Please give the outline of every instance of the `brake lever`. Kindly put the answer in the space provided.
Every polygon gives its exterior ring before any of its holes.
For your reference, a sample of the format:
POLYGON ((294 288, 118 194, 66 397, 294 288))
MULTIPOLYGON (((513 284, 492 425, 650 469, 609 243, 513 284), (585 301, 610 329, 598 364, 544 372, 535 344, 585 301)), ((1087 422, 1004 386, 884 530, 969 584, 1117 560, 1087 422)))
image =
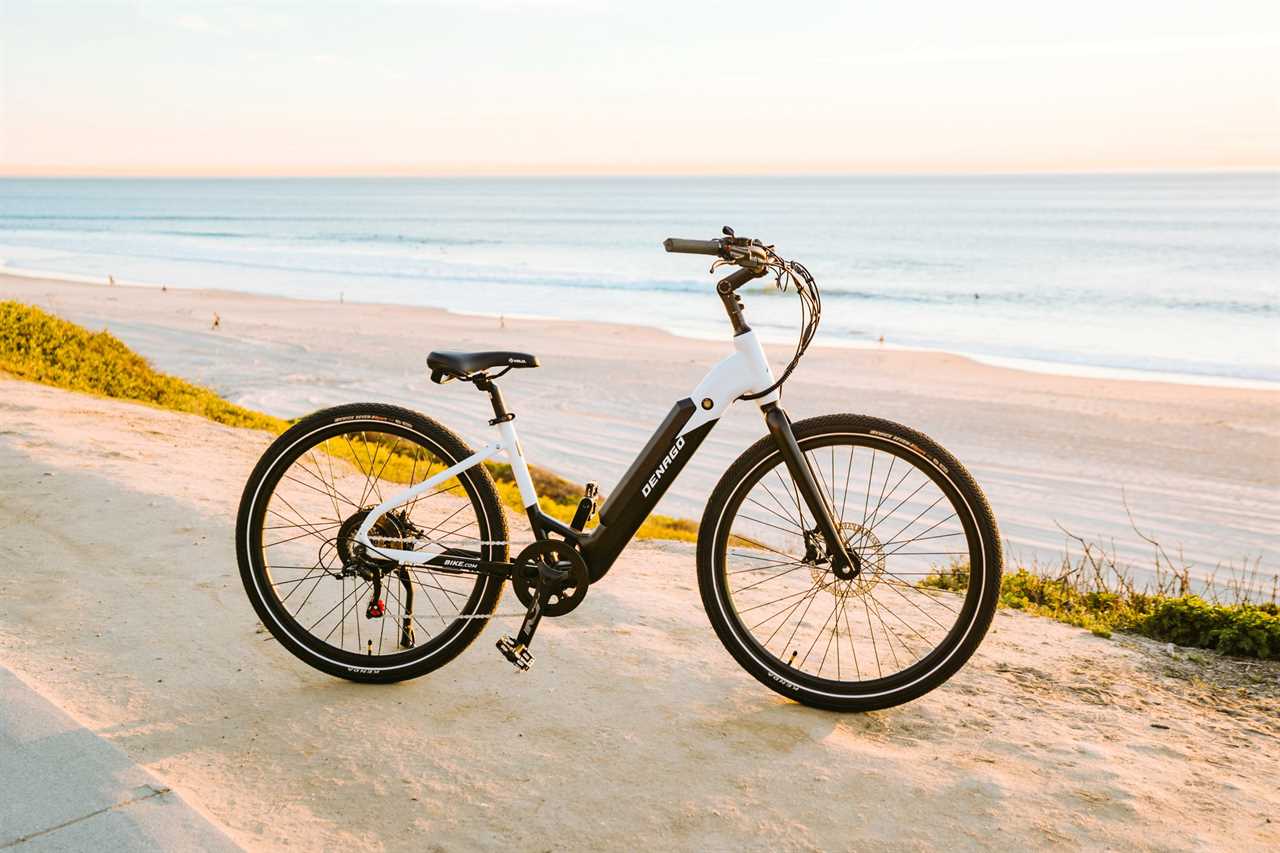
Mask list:
POLYGON ((748 269, 761 270, 767 265, 769 258, 769 253, 766 248, 757 244, 751 245, 726 247, 727 253, 731 256, 729 262, 748 269))

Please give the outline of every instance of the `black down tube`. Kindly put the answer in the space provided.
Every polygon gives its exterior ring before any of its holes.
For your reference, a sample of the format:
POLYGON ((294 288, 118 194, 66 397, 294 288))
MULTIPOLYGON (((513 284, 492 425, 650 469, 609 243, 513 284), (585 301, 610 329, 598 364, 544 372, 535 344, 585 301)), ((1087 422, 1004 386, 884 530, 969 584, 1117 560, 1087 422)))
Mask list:
POLYGON ((687 398, 676 403, 614 489, 600 511, 600 522, 592 532, 581 540, 581 551, 588 566, 591 583, 598 581, 609 569, 717 421, 711 420, 686 433, 683 429, 697 409, 693 401, 687 398))
POLYGON ((827 500, 816 479, 806 457, 796 441, 789 419, 784 410, 775 403, 769 403, 762 407, 767 428, 774 439, 796 486, 816 523, 817 529, 826 543, 833 573, 840 578, 856 577, 862 568, 856 554, 851 555, 847 550, 841 534, 837 527, 827 500))

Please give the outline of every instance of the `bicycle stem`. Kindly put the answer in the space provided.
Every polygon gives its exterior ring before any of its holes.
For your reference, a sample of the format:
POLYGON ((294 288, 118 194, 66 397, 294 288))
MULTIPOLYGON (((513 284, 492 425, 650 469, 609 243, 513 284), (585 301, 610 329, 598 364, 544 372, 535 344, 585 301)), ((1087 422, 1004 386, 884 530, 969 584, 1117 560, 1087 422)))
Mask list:
POLYGON ((765 269, 740 269, 732 273, 717 283, 717 291, 732 325, 735 336, 748 332, 750 328, 743 315, 743 306, 736 293, 737 289, 748 282, 765 274, 765 269))

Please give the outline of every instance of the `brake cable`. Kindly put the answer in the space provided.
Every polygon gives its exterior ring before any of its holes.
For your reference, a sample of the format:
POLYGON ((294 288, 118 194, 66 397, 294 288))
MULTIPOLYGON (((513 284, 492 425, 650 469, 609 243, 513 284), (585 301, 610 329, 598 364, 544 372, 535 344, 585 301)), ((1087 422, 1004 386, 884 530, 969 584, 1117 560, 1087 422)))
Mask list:
MULTIPOLYGON (((771 246, 756 246, 763 250, 766 256, 761 266, 766 270, 773 273, 778 290, 784 292, 793 285, 800 299, 800 332, 792 359, 776 381, 761 391, 742 395, 736 399, 747 401, 762 398, 779 389, 794 371, 816 334, 820 320, 821 310, 821 297, 816 281, 810 272, 799 262, 787 261, 776 254, 771 246)), ((712 264, 712 271, 723 265, 742 265, 739 261, 744 259, 719 260, 712 264)))

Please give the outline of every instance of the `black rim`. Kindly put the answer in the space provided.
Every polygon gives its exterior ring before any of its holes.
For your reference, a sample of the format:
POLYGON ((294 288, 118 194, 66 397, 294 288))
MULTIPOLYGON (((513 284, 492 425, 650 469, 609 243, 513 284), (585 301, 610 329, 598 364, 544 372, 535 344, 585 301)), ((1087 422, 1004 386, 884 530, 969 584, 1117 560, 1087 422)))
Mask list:
MULTIPOLYGON (((365 513, 395 491, 421 482, 456 462, 442 447, 418 431, 390 422, 357 420, 328 425, 299 438, 270 466, 259 489, 248 531, 249 550, 260 595, 287 635, 342 664, 382 668, 420 659, 445 647, 474 621, 464 617, 479 615, 491 581, 481 576, 452 574, 406 566, 361 553, 352 538, 365 513)), ((415 542, 440 541, 487 559, 501 559, 502 546, 489 544, 491 524, 468 471, 387 515, 373 531, 375 544, 412 550, 415 542)))
POLYGON ((971 628, 982 590, 970 582, 970 566, 981 566, 984 554, 972 507, 950 480, 920 452, 865 434, 828 434, 799 441, 861 567, 857 578, 838 579, 823 560, 821 538, 811 534, 816 525, 787 472, 780 454, 772 454, 751 471, 731 496, 716 535, 717 590, 738 635, 763 664, 797 683, 828 691, 870 693, 899 689, 940 668, 971 628))

